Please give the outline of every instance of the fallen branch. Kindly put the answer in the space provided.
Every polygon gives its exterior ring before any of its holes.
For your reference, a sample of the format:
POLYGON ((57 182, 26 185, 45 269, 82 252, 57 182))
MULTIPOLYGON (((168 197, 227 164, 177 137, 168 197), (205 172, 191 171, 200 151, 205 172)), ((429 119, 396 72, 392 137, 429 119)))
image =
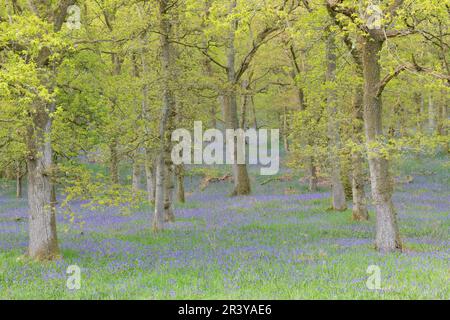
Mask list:
POLYGON ((288 175, 285 175, 285 176, 270 178, 264 181, 260 184, 262 186, 275 181, 282 182, 288 181, 292 181, 292 177, 288 175))
POLYGON ((210 185, 208 184, 219 182, 228 181, 232 179, 232 176, 228 174, 225 175, 221 177, 205 177, 202 181, 200 185, 200 190, 203 191, 210 185))

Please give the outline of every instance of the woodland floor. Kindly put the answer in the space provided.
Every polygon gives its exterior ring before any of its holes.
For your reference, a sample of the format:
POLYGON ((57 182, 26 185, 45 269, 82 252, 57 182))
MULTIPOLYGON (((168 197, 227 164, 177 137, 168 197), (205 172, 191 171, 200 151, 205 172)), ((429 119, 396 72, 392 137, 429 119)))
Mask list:
POLYGON ((351 210, 341 213, 328 211, 329 193, 325 188, 316 193, 311 193, 296 179, 285 182, 272 182, 262 186, 263 177, 253 177, 253 196, 233 199, 227 196, 231 189, 231 184, 224 182, 212 184, 203 192, 196 191, 200 182, 195 178, 187 183, 187 203, 176 208, 177 222, 169 226, 167 231, 154 236, 150 230, 151 209, 143 207, 129 212, 120 208, 112 208, 93 212, 79 202, 73 204, 74 221, 62 213, 58 215, 60 245, 64 258, 58 261, 39 264, 23 257, 27 243, 27 209, 25 200, 17 200, 12 196, 14 187, 5 183, 0 189, 0 299, 314 299, 449 299, 450 217, 449 168, 443 159, 405 159, 397 170, 399 175, 413 175, 413 183, 397 185, 394 199, 398 210, 401 232, 406 250, 401 254, 380 255, 373 249, 374 229, 374 215, 371 209, 371 222, 351 222, 351 210), (66 270, 69 265, 78 265, 82 272, 81 290, 71 291, 66 288, 66 270), (381 268, 382 290, 372 291, 366 287, 368 265, 377 265, 381 268), (79 223, 85 223, 81 231, 79 223))

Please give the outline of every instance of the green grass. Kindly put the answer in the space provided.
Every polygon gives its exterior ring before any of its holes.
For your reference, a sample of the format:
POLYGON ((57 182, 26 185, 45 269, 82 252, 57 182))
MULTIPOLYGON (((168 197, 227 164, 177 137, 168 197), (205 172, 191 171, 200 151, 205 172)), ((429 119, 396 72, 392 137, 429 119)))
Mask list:
MULTIPOLYGON (((31 261, 23 256, 26 239, 25 230, 0 234, 0 240, 23 245, 18 249, 0 249, 0 299, 449 299, 449 210, 442 210, 437 204, 448 200, 443 161, 438 159, 430 165, 442 176, 425 175, 411 185, 397 189, 396 202, 400 216, 400 227, 405 246, 404 253, 382 255, 375 251, 373 244, 375 224, 373 210, 370 222, 355 222, 351 220, 351 210, 340 212, 328 211, 329 199, 325 196, 319 199, 289 200, 284 197, 253 200, 246 197, 234 199, 225 196, 216 202, 197 198, 182 205, 177 205, 178 219, 175 225, 160 234, 152 234, 150 220, 151 208, 144 205, 131 211, 130 220, 88 231, 81 235, 74 229, 59 234, 64 259, 55 262, 39 263, 31 261), (80 266, 82 273, 81 290, 71 292, 66 286, 66 267, 73 264, 80 266), (381 273, 381 290, 369 290, 366 285, 368 275, 366 271, 369 265, 379 266, 381 273), (430 194, 427 183, 433 183, 432 187, 437 189, 430 194), (215 219, 224 220, 216 225, 215 219), (91 243, 86 249, 82 246, 91 243)), ((0 223, 6 223, 10 231, 15 229, 14 220, 1 216, 26 203, 10 199, 0 206, 0 223)), ((282 190, 288 185, 302 191, 304 186, 291 182, 284 183, 274 182, 270 194, 283 194, 282 190)), ((412 174, 427 164, 421 160, 422 166, 410 159, 403 172, 412 174)), ((204 192, 226 194, 229 184, 216 184, 204 192)), ((254 193, 268 191, 262 188, 254 193)))

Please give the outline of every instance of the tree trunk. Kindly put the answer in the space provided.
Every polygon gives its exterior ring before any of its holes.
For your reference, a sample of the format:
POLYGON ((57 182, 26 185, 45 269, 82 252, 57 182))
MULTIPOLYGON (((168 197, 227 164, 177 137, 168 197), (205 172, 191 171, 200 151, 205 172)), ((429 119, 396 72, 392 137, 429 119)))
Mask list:
POLYGON ((314 163, 314 161, 313 157, 310 157, 309 169, 309 191, 314 192, 318 190, 318 185, 317 168, 314 163))
POLYGON ((254 99, 253 94, 250 98, 250 103, 252 114, 252 125, 255 130, 259 129, 258 128, 258 124, 257 120, 256 109, 254 101, 254 99))
MULTIPOLYGON (((234 186, 234 190, 232 194, 235 196, 242 195, 248 195, 251 191, 250 186, 250 182, 247 170, 246 164, 237 164, 237 143, 235 143, 235 147, 233 152, 234 160, 234 164, 232 165, 233 171, 234 186)), ((225 116, 226 129, 232 129, 234 130, 238 128, 237 113, 237 108, 236 97, 235 92, 229 92, 224 98, 224 104, 225 108, 224 112, 225 116)))
MULTIPOLYGON (((297 95, 298 111, 304 111, 307 107, 303 86, 302 88, 298 83, 298 78, 305 68, 302 63, 299 63, 296 52, 296 49, 292 43, 287 50, 291 61, 292 72, 291 73, 291 77, 293 81, 297 87, 297 95)), ((307 169, 307 173, 309 182, 309 191, 314 192, 318 190, 318 185, 317 168, 314 163, 314 157, 310 155, 305 161, 307 169)), ((307 141, 306 144, 310 144, 307 141)))
POLYGON ((366 197, 364 188, 365 186, 364 182, 363 165, 363 159, 356 151, 352 155, 352 191, 353 203, 352 214, 353 220, 358 221, 365 221, 369 220, 369 216, 366 201, 366 197))
POLYGON ((433 96, 430 93, 429 97, 428 112, 428 128, 430 136, 435 134, 437 129, 437 125, 436 121, 437 117, 436 107, 435 105, 433 96))
POLYGON ((422 93, 420 92, 418 92, 414 94, 414 98, 417 108, 416 106, 417 117, 416 126, 416 130, 420 133, 424 132, 423 131, 423 124, 424 104, 424 98, 422 93))
POLYGON ((53 180, 52 182, 51 180, 51 209, 54 215, 56 215, 57 195, 56 186, 56 185, 53 180))
MULTIPOLYGON (((237 27, 237 20, 233 20, 229 36, 227 58, 227 74, 229 87, 224 95, 224 102, 223 104, 224 108, 223 112, 224 114, 225 128, 236 130, 239 126, 237 114, 236 79, 235 68, 235 60, 236 52, 234 44, 235 36, 235 31, 237 27)), ((237 145, 235 142, 233 172, 234 184, 234 190, 232 194, 236 196, 243 195, 248 195, 251 191, 249 178, 246 164, 237 164, 237 145)), ((236 0, 232 1, 231 12, 236 5, 236 0)))
MULTIPOLYGON (((448 133, 448 107, 450 103, 449 104, 450 101, 449 96, 447 91, 450 87, 450 81, 448 81, 444 84, 447 86, 447 90, 445 90, 442 91, 443 99, 440 112, 439 133, 441 136, 446 137, 448 133)), ((448 154, 449 152, 450 154, 450 143, 447 138, 447 141, 444 146, 444 152, 448 154)))
POLYGON ((384 252, 389 252, 398 251, 402 249, 395 209, 392 200, 393 184, 390 177, 388 160, 372 146, 382 142, 383 135, 382 128, 382 99, 378 92, 381 78, 381 67, 379 61, 379 56, 384 42, 367 37, 364 43, 363 55, 364 75, 364 117, 366 138, 369 149, 369 162, 372 196, 376 211, 376 246, 379 251, 384 252))
POLYGON ((164 166, 164 153, 158 155, 156 170, 156 174, 155 197, 155 204, 153 222, 153 232, 157 232, 163 229, 164 223, 164 184, 165 176, 164 178, 165 173, 164 166))
POLYGON ((174 172, 172 163, 166 163, 165 167, 166 173, 164 184, 164 218, 165 222, 175 222, 175 218, 173 205, 174 183, 174 172))
POLYGON ((329 112, 328 126, 329 136, 329 156, 331 167, 332 200, 332 209, 339 211, 343 211, 347 209, 344 187, 341 178, 341 169, 339 153, 341 145, 340 140, 339 128, 337 109, 336 89, 334 88, 336 75, 336 47, 334 34, 330 32, 327 38, 326 48, 327 64, 327 70, 326 77, 327 83, 333 87, 328 89, 327 104, 329 112))
POLYGON ((132 173, 132 195, 135 199, 138 195, 140 190, 141 170, 141 166, 138 158, 138 154, 137 151, 133 160, 132 173))
MULTIPOLYGON (((352 210, 353 214, 353 220, 360 221, 365 221, 369 219, 368 211, 366 203, 366 197, 364 187, 365 187, 363 166, 364 160, 363 156, 359 150, 352 150, 351 158, 352 166, 352 190, 353 206, 352 210)), ((358 146, 362 145, 362 135, 364 134, 363 117, 363 101, 364 89, 359 84, 355 92, 353 111, 353 119, 354 127, 353 125, 354 143, 358 146)))
POLYGON ((287 111, 287 107, 285 106, 284 105, 282 118, 283 130, 283 139, 285 151, 287 152, 291 151, 289 149, 289 138, 288 140, 289 134, 288 118, 287 111))
MULTIPOLYGON (((29 240, 28 253, 31 258, 39 260, 50 260, 59 257, 59 252, 57 236, 55 210, 52 209, 52 178, 54 174, 53 153, 51 141, 52 125, 52 119, 50 115, 55 110, 55 104, 41 101, 36 97, 32 107, 33 112, 30 112, 31 123, 27 128, 26 138, 27 150, 28 186, 29 226, 29 240)), ((43 20, 52 24, 55 32, 60 31, 65 19, 68 7, 73 4, 74 0, 66 0, 59 3, 57 11, 50 2, 39 2, 39 6, 33 6, 33 12, 43 20)), ((56 63, 50 59, 52 52, 48 47, 44 46, 38 53, 38 58, 33 61, 42 75, 41 84, 47 86, 48 92, 54 92, 56 63)))
MULTIPOLYGON (((210 127, 213 129, 217 128, 217 106, 215 103, 211 103, 210 110, 209 108, 210 122, 210 127)), ((204 60, 204 65, 206 76, 211 79, 212 79, 214 75, 210 60, 206 57, 204 60)), ((206 40, 202 45, 207 46, 206 40)), ((219 101, 219 98, 216 100, 219 101)))
MULTIPOLYGON (((210 128, 213 129, 217 128, 217 105, 212 102, 209 110, 210 120, 210 128)), ((211 63, 211 61, 206 55, 203 61, 205 74, 209 79, 213 79, 214 75, 213 69, 211 63)), ((210 17, 210 13, 211 1, 205 1, 204 14, 204 19, 201 26, 203 28, 207 27, 206 23, 210 17)), ((206 48, 208 47, 208 39, 205 37, 202 41, 202 46, 206 48)), ((220 103, 219 100, 220 97, 218 97, 216 102, 220 103)), ((205 49, 205 53, 207 53, 208 49, 205 49)))
POLYGON ((27 159, 28 175, 28 193, 29 215, 29 242, 28 253, 31 258, 39 260, 51 260, 59 257, 59 251, 57 238, 56 221, 55 212, 52 208, 52 186, 51 179, 53 167, 52 146, 49 137, 51 132, 52 122, 45 105, 40 103, 36 108, 37 112, 33 117, 33 125, 28 127, 27 140, 28 149, 30 152, 27 159))
POLYGON ((184 179, 184 165, 180 164, 182 165, 178 165, 175 167, 177 180, 177 200, 182 203, 185 203, 185 198, 184 179))
POLYGON ((20 167, 20 164, 18 164, 16 168, 16 198, 22 198, 23 194, 22 193, 22 175, 20 167))
POLYGON ((110 175, 111 183, 116 185, 119 184, 118 159, 117 142, 117 138, 114 138, 109 147, 110 149, 110 175))
MULTIPOLYGON (((247 124, 246 121, 247 116, 247 112, 249 97, 247 93, 244 93, 242 100, 244 100, 242 102, 241 111, 239 128, 246 130, 245 129, 247 124)), ((245 91, 249 90, 248 85, 249 87, 248 82, 249 81, 245 80, 242 86, 245 91)))
POLYGON ((352 184, 351 163, 351 155, 346 148, 343 152, 345 159, 346 160, 341 163, 341 179, 343 186, 346 200, 353 200, 352 184))
POLYGON ((159 0, 160 26, 160 39, 161 53, 160 57, 162 80, 163 96, 162 111, 159 130, 160 146, 157 164, 156 182, 155 203, 155 207, 153 223, 153 230, 158 231, 162 229, 164 224, 165 210, 165 201, 166 199, 164 195, 166 174, 167 170, 165 166, 171 164, 171 130, 175 113, 176 104, 173 89, 173 82, 175 78, 173 70, 174 58, 170 41, 172 33, 171 17, 169 15, 168 10, 170 10, 172 5, 168 0, 159 0))
POLYGON ((146 184, 148 201, 150 205, 154 204, 155 200, 155 181, 154 166, 154 162, 152 158, 149 150, 146 150, 145 168, 146 178, 146 184))
MULTIPOLYGON (((147 197, 149 205, 153 205, 155 202, 156 180, 155 167, 155 162, 152 154, 152 150, 146 146, 145 149, 145 160, 144 164, 146 179, 146 183, 147 197)), ((151 112, 149 106, 149 87, 147 82, 144 82, 142 88, 142 114, 145 121, 144 129, 147 142, 151 139, 151 129, 149 125, 152 121, 151 112)), ((145 52, 143 48, 140 53, 142 73, 144 75, 148 73, 145 52)), ((141 43, 144 48, 148 41, 148 37, 147 33, 143 33, 141 40, 141 43)))

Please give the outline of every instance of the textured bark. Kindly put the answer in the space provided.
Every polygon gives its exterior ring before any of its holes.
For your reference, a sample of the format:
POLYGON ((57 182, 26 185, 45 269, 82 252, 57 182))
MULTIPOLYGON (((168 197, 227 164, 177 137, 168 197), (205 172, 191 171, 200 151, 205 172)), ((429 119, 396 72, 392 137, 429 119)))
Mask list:
POLYGON ((153 231, 163 230, 165 213, 165 182, 167 171, 166 167, 171 163, 171 146, 170 142, 171 130, 176 109, 175 96, 173 90, 172 82, 175 78, 173 69, 174 57, 173 49, 170 40, 172 33, 172 26, 169 11, 173 5, 167 0, 159 0, 160 26, 161 33, 160 38, 161 53, 160 57, 163 93, 162 110, 159 129, 160 145, 159 153, 157 163, 156 179, 155 208, 153 222, 153 231))
POLYGON ((283 131, 282 129, 283 135, 283 140, 285 151, 289 152, 290 151, 289 146, 289 138, 288 140, 289 134, 288 116, 287 113, 287 109, 286 105, 283 109, 282 122, 283 127, 282 125, 283 131))
POLYGON ((165 222, 175 222, 175 218, 173 204, 173 198, 175 186, 174 185, 174 172, 172 163, 166 163, 165 168, 166 172, 165 176, 166 176, 164 183, 164 218, 165 222))
MULTIPOLYGON (((368 220, 369 217, 366 202, 366 197, 364 188, 365 184, 365 180, 363 166, 365 160, 359 150, 352 150, 350 155, 351 161, 351 193, 353 217, 354 220, 368 220)), ((355 145, 359 146, 363 144, 364 127, 363 106, 363 102, 364 88, 357 83, 355 91, 355 95, 353 99, 353 112, 352 116, 353 124, 353 141, 355 145)), ((362 78, 364 77, 363 70, 363 61, 362 54, 364 39, 362 35, 358 35, 355 42, 348 37, 344 35, 344 42, 352 56, 357 71, 357 75, 362 78)), ((342 29, 343 27, 337 19, 337 14, 330 5, 329 1, 327 5, 327 10, 335 25, 342 29)))
POLYGON ((314 164, 314 160, 311 156, 309 166, 308 165, 309 170, 309 191, 314 192, 318 190, 318 185, 317 168, 314 164))
POLYGON ((157 232, 163 229, 164 223, 164 183, 165 175, 164 170, 164 152, 158 155, 156 167, 156 173, 155 196, 155 204, 153 222, 153 232, 157 232))
MULTIPOLYGON (((248 94, 246 93, 244 93, 242 99, 241 113, 240 116, 239 128, 241 128, 245 130, 247 123, 247 111, 249 103, 250 98, 248 94)), ((248 80, 244 80, 242 86, 243 90, 245 91, 249 90, 249 82, 248 80)))
POLYGON ((184 165, 178 165, 175 167, 175 171, 177 180, 177 200, 182 203, 185 203, 185 198, 184 179, 184 175, 185 168, 184 170, 184 165))
MULTIPOLYGON (((334 88, 328 88, 327 105, 329 112, 328 126, 329 136, 329 157, 331 168, 332 200, 332 208, 337 211, 343 211, 347 209, 344 187, 341 178, 341 168, 339 155, 339 151, 341 146, 339 130, 339 124, 337 120, 337 106, 336 93, 334 88)), ((326 80, 329 84, 334 85, 336 76, 336 47, 334 34, 330 32, 327 38, 326 48, 327 66, 326 80)))
MULTIPOLYGON (((141 146, 142 145, 138 145, 136 149, 132 155, 132 179, 131 183, 132 197, 134 200, 138 199, 141 187, 141 182, 142 164, 141 160, 142 158, 140 150, 141 146)), ((140 81, 140 73, 138 60, 138 56, 135 52, 131 55, 132 65, 133 65, 132 72, 133 77, 140 81)), ((143 88, 142 90, 143 98, 141 103, 140 113, 138 117, 139 120, 146 119, 146 115, 147 111, 143 104, 146 97, 143 88)), ((134 105, 138 106, 139 100, 137 92, 134 96, 134 105)), ((147 129, 144 129, 144 136, 148 137, 147 133, 147 129)), ((138 110, 135 111, 138 112, 138 110)))
MULTIPOLYGON (((111 137, 111 140, 109 145, 110 153, 110 178, 112 184, 119 184, 119 158, 118 147, 119 143, 117 135, 111 137)), ((113 53, 111 56, 111 60, 113 67, 112 73, 114 76, 118 76, 122 73, 122 68, 123 58, 120 57, 119 54, 113 53)), ((112 112, 114 113, 117 107, 117 97, 113 97, 112 102, 113 106, 112 112)), ((113 19, 112 15, 109 19, 113 19)), ((110 27, 110 31, 112 31, 111 25, 110 27)))
POLYGON ((366 197, 364 188, 365 186, 364 181, 364 177, 362 165, 362 157, 355 152, 352 155, 352 186, 353 204, 352 213, 353 220, 358 221, 365 221, 369 220, 369 216, 366 201, 366 197))
POLYGON ((52 186, 51 179, 53 167, 52 145, 49 139, 49 135, 51 131, 52 123, 49 113, 46 109, 52 109, 52 107, 47 106, 42 102, 37 102, 36 108, 37 112, 33 116, 33 125, 28 126, 27 137, 27 142, 29 153, 27 160, 28 174, 28 194, 29 216, 29 242, 28 253, 31 258, 38 260, 51 260, 57 258, 59 254, 56 225, 55 211, 52 204, 52 186))
MULTIPOLYGON (((237 164, 237 145, 235 142, 234 157, 234 162, 235 162, 232 166, 233 170, 234 186, 233 195, 248 195, 251 191, 250 186, 250 182, 247 170, 247 166, 244 164, 237 164)), ((237 112, 237 107, 236 96, 234 92, 229 92, 224 98, 224 104, 225 108, 224 112, 225 116, 226 129, 238 129, 237 112)))
MULTIPOLYGON (((395 209, 392 200, 393 184, 389 172, 389 162, 377 149, 377 145, 384 141, 382 121, 382 92, 388 82, 381 81, 381 67, 379 61, 381 51, 387 35, 387 29, 369 29, 361 28, 361 31, 367 35, 362 36, 358 41, 357 46, 361 46, 364 81, 364 124, 366 140, 368 147, 370 176, 372 193, 372 199, 375 205, 376 215, 376 246, 379 251, 384 252, 400 251, 402 248, 395 209)), ((327 9, 332 17, 336 17, 339 5, 342 1, 335 1, 327 0, 327 9)), ((399 0, 394 2, 389 9, 391 15, 396 15, 403 2, 399 0)), ((351 52, 359 54, 360 49, 354 51, 352 47, 351 52)), ((391 33, 391 37, 395 37, 395 33, 391 33)), ((351 45, 349 38, 346 43, 351 45)), ((336 18, 335 23, 339 24, 336 18)))
MULTIPOLYGON (((446 90, 442 91, 443 100, 441 105, 439 125, 439 134, 445 138, 448 134, 448 107, 450 104, 450 100, 448 94, 446 90)), ((450 154, 450 143, 447 139, 447 143, 445 143, 444 148, 444 152, 448 154, 449 152, 450 154)), ((446 85, 450 90, 450 81, 446 81, 446 85)))
POLYGON ((155 178, 156 176, 154 170, 154 162, 152 158, 149 150, 146 150, 145 168, 146 180, 147 198, 150 205, 154 204, 155 200, 155 185, 156 183, 155 178))
MULTIPOLYGON (((376 246, 379 251, 384 252, 400 251, 402 248, 395 209, 392 200, 393 184, 389 172, 389 165, 388 160, 374 150, 369 150, 369 166, 372 192, 372 196, 376 211, 376 246)), ((364 116, 366 139, 369 146, 380 141, 383 136, 382 127, 382 99, 379 91, 381 67, 379 61, 379 55, 383 45, 382 41, 367 37, 364 43, 363 57, 364 67, 364 116)))
POLYGON ((22 198, 23 194, 22 193, 23 188, 22 187, 23 176, 22 175, 20 165, 17 165, 16 170, 16 198, 22 198))
POLYGON ((256 107, 254 102, 254 98, 255 97, 251 96, 249 101, 250 103, 250 107, 252 114, 252 126, 256 131, 258 128, 258 124, 257 120, 256 107))
POLYGON ((251 190, 250 186, 250 182, 248 174, 247 167, 245 164, 239 164, 234 166, 233 170, 235 179, 237 180, 235 183, 235 188, 233 194, 234 195, 246 195, 250 194, 251 190))
POLYGON ((56 186, 54 182, 52 180, 51 183, 51 200, 50 205, 51 203, 51 209, 54 215, 56 215, 57 196, 56 186))
POLYGON ((351 156, 347 149, 344 154, 346 160, 341 163, 341 179, 343 186, 346 200, 353 200, 352 184, 351 163, 351 156))
MULTIPOLYGON (((211 103, 211 105, 209 109, 210 121, 210 127, 213 128, 217 128, 217 106, 215 103, 211 103)), ((208 77, 212 79, 214 75, 213 69, 211 63, 211 62, 208 58, 204 58, 204 66, 205 72, 208 77)), ((206 46, 206 42, 202 45, 206 46)), ((219 98, 217 100, 219 103, 219 98)))
MULTIPOLYGON (((52 178, 54 174, 53 153, 51 141, 52 121, 50 115, 54 110, 55 104, 41 101, 37 96, 32 104, 36 112, 30 112, 31 124, 27 127, 26 142, 27 146, 28 192, 29 218, 29 238, 28 253, 31 258, 39 260, 49 260, 57 258, 59 254, 56 225, 55 210, 52 209, 52 178)), ((33 5, 33 13, 37 15, 42 19, 53 24, 53 31, 58 32, 61 28, 67 13, 67 8, 75 2, 74 0, 60 0, 56 8, 49 2, 43 2, 36 6, 29 0, 29 5, 33 5)), ((48 79, 55 76, 55 65, 50 60, 51 50, 44 46, 40 51, 35 61, 38 70, 44 73, 41 82, 49 92, 54 92, 54 82, 48 79)))
MULTIPOLYGON (((210 128, 217 128, 217 106, 215 103, 211 103, 209 110, 210 120, 210 128)), ((213 79, 214 74, 211 61, 206 55, 203 61, 204 71, 206 75, 209 79, 213 79)), ((211 1, 207 0, 205 2, 204 13, 205 17, 202 23, 202 28, 206 28, 206 21, 210 18, 210 13, 211 1)), ((208 41, 205 36, 202 42, 202 47, 207 48, 208 46, 208 41)), ((205 49, 205 53, 208 54, 208 49, 205 49)), ((220 103, 218 96, 217 102, 220 103)), ((217 90, 217 89, 214 85, 214 89, 217 90)))
MULTIPOLYGON (((236 52, 234 44, 235 36, 235 31, 237 27, 237 21, 233 19, 228 41, 227 64, 227 74, 229 87, 224 95, 223 111, 224 115, 225 127, 227 129, 237 129, 239 126, 237 114, 236 76, 235 65, 236 52)), ((235 160, 233 165, 234 190, 232 194, 235 195, 247 195, 251 193, 250 182, 246 164, 237 164, 237 145, 235 142, 234 158, 235 160)), ((236 1, 233 0, 230 10, 231 12, 236 5, 236 1)))
MULTIPOLYGON (((147 197, 149 205, 153 205, 155 202, 156 181, 155 164, 155 160, 152 151, 149 147, 145 147, 145 158, 144 165, 146 180, 146 185, 147 197)), ((142 88, 142 114, 145 121, 144 129, 145 137, 148 142, 151 138, 151 134, 152 130, 149 125, 152 121, 151 112, 149 105, 149 86, 147 82, 144 82, 142 88)), ((142 74, 148 74, 147 65, 144 48, 140 53, 141 66, 142 74)), ((148 40, 147 32, 142 35, 141 42, 143 47, 145 46, 148 40)))
MULTIPOLYGON (((352 172, 352 196, 353 206, 352 210, 353 214, 353 220, 360 221, 365 221, 369 219, 369 216, 366 202, 365 187, 365 180, 363 167, 364 159, 360 151, 354 149, 351 154, 352 172)), ((363 118, 363 100, 364 88, 358 85, 355 91, 355 95, 353 103, 353 135, 354 142, 357 146, 363 144, 362 137, 364 133, 363 118)))

